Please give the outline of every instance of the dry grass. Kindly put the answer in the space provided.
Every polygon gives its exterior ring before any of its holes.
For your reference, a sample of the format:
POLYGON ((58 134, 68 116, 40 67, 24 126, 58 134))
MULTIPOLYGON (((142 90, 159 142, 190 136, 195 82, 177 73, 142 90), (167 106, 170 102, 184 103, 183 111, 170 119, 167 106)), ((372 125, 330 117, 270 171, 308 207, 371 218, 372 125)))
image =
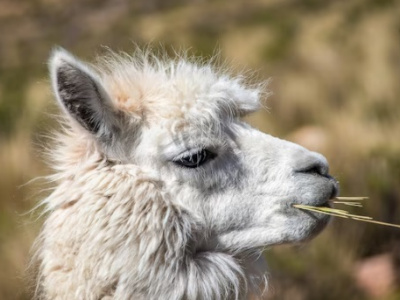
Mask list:
MULTIPOLYGON (((400 229, 400 225, 384 222, 373 220, 373 218, 368 216, 352 214, 345 210, 329 207, 318 207, 307 205, 297 204, 292 206, 294 207, 303 210, 325 214, 332 216, 349 219, 381 225, 398 228, 400 229)), ((335 201, 330 201, 333 203, 356 207, 362 207, 362 204, 359 202, 354 202, 369 199, 366 197, 337 197, 335 201)))

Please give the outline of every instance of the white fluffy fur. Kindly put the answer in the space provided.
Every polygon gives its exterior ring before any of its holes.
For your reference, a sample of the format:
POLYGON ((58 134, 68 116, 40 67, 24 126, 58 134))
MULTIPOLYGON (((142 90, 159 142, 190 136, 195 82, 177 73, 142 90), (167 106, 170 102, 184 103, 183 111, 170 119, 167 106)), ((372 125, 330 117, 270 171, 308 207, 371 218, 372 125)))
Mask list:
POLYGON ((36 258, 39 264, 36 298, 44 299, 247 299, 250 294, 260 295, 266 285, 264 261, 260 253, 266 246, 303 241, 317 234, 327 222, 327 218, 317 214, 305 213, 290 207, 294 203, 317 205, 326 202, 336 191, 336 182, 328 175, 328 167, 324 158, 299 146, 259 132, 241 121, 241 116, 258 108, 260 89, 246 86, 241 77, 233 77, 215 69, 212 65, 197 63, 184 58, 172 60, 156 58, 152 55, 137 54, 132 57, 112 55, 95 67, 89 67, 63 50, 55 50, 49 62, 55 95, 66 117, 65 130, 58 134, 52 150, 52 160, 55 173, 49 178, 57 184, 54 190, 44 202, 48 215, 39 238, 36 258), (197 149, 208 149, 218 156, 198 168, 190 169, 175 164, 173 160, 197 149), (73 110, 81 108, 87 106, 83 113, 91 112, 90 118, 82 119, 73 110))

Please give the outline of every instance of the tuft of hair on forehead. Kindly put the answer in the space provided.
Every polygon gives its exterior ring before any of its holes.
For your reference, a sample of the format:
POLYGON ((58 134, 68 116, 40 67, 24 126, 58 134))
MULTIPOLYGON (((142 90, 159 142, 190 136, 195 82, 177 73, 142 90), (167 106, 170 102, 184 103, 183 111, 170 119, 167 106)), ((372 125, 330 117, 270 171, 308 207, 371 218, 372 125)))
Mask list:
MULTIPOLYGON (((140 127, 143 125, 168 127, 175 135, 183 134, 183 129, 194 128, 206 135, 211 132, 218 133, 229 121, 259 109, 261 95, 266 93, 266 84, 250 84, 253 77, 235 73, 225 64, 221 64, 218 55, 207 60, 191 56, 184 52, 178 53, 172 58, 164 51, 157 53, 148 48, 144 50, 137 49, 131 56, 125 53, 115 53, 109 50, 107 55, 98 58, 93 65, 81 61, 63 49, 59 48, 53 51, 49 61, 49 67, 55 96, 64 114, 68 129, 72 136, 79 136, 95 145, 88 147, 94 149, 99 146, 100 151, 106 153, 110 159, 121 160, 129 160, 127 150, 134 146, 140 134, 140 127)), ((75 141, 73 145, 77 144, 76 149, 62 152, 81 152, 80 142, 75 141)), ((69 144, 62 149, 72 148, 69 144)))
POLYGON ((228 65, 226 61, 221 61, 219 53, 208 59, 192 56, 183 51, 177 53, 172 57, 162 50, 156 52, 149 48, 143 49, 136 48, 133 54, 121 53, 116 53, 109 50, 105 56, 97 57, 96 64, 92 66, 100 76, 102 83, 120 110, 147 119, 179 119, 203 114, 211 110, 216 117, 223 115, 234 117, 242 116, 260 109, 260 98, 266 98, 269 94, 266 88, 268 81, 260 83, 254 83, 254 74, 247 71, 235 72, 228 65))

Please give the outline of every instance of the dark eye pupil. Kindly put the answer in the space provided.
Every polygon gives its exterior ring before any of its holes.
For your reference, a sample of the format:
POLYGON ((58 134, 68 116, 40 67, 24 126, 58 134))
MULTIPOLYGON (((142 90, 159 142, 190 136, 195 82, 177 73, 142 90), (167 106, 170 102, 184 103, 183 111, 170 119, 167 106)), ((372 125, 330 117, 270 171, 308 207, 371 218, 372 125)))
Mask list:
POLYGON ((182 157, 177 160, 174 160, 175 163, 182 166, 189 168, 196 168, 200 166, 209 160, 215 157, 215 154, 205 149, 203 149, 199 151, 190 155, 182 157))

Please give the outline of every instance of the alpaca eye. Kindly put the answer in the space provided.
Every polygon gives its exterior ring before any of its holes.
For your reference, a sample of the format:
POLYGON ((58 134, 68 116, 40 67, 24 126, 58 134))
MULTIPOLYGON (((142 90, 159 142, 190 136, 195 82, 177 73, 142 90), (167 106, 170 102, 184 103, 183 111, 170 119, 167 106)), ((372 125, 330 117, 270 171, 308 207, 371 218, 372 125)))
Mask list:
POLYGON ((208 161, 216 157, 216 154, 213 153, 205 149, 201 149, 201 150, 191 153, 182 155, 178 158, 173 160, 174 163, 181 166, 188 168, 196 168, 202 165, 208 161))

